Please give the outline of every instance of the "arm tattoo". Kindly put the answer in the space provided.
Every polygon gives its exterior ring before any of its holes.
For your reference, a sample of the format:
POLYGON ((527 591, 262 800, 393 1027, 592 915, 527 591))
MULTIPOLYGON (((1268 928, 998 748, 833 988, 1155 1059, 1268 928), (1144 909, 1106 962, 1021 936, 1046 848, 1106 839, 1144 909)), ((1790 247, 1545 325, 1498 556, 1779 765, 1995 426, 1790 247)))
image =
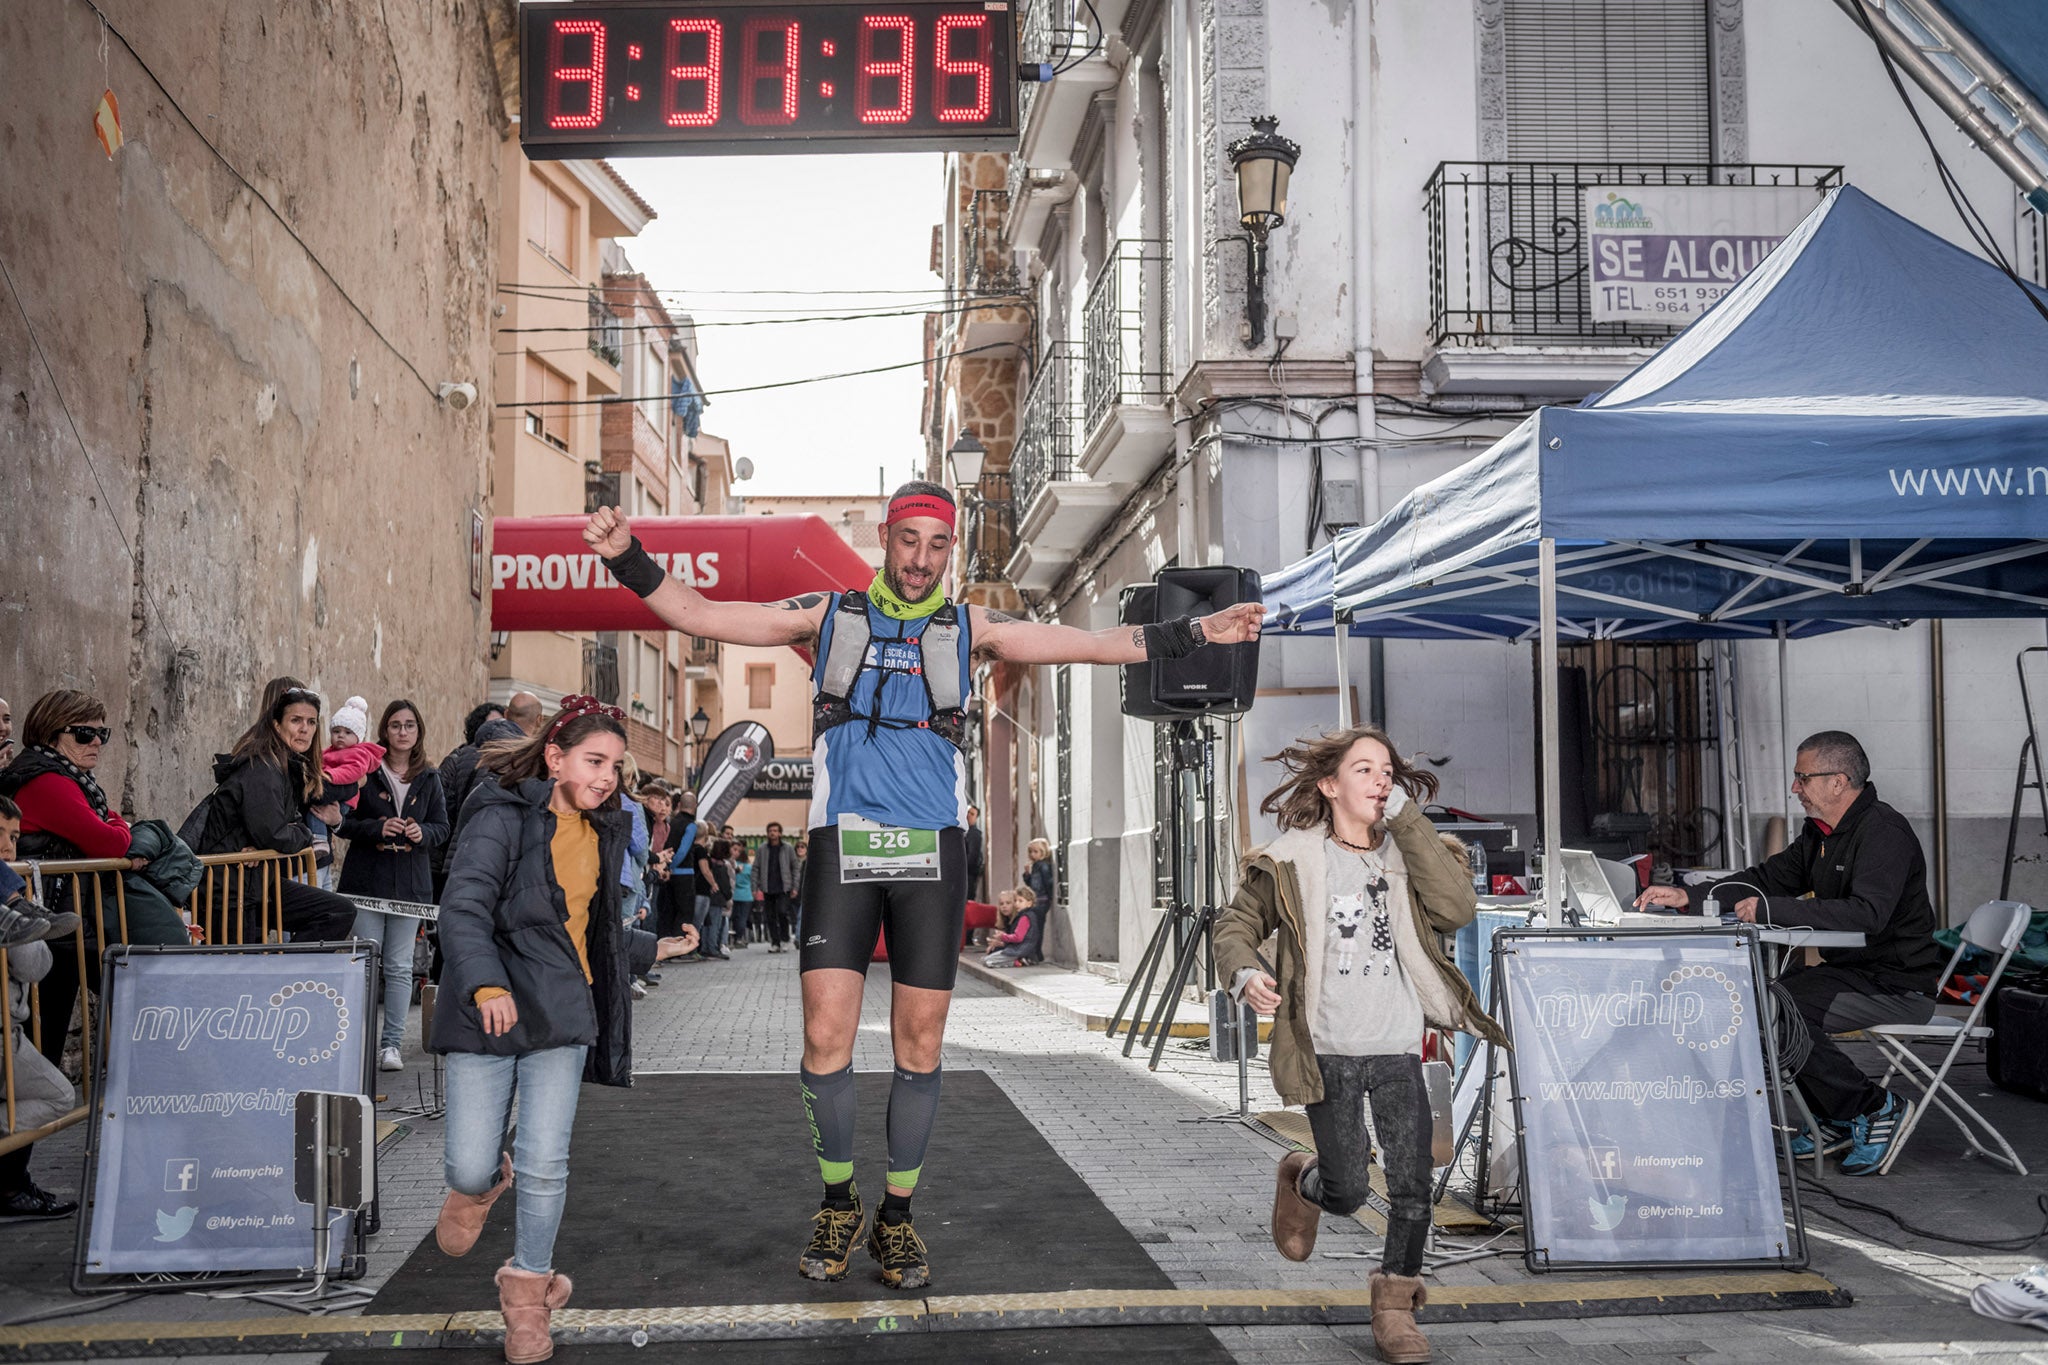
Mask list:
POLYGON ((1132 645, 1142 651, 1146 651, 1146 645, 1143 626, 1133 628, 1131 639, 1132 645))
POLYGON ((1007 613, 997 610, 990 609, 985 611, 986 622, 991 625, 1016 622, 1021 619, 1007 613))
POLYGON ((805 611, 816 607, 825 600, 825 594, 812 593, 778 602, 777 606, 786 611, 805 611))

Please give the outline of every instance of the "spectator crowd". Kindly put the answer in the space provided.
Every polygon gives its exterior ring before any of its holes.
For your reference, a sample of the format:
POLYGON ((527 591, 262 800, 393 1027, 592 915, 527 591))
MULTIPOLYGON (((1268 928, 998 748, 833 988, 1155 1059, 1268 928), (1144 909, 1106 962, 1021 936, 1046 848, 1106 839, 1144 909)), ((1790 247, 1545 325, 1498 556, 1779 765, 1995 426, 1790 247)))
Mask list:
MULTIPOLYGON (((0 698, 0 939, 17 1081, 13 1130, 0 1113, 0 1136, 45 1125, 71 1110, 81 1012, 98 988, 101 955, 108 946, 260 942, 275 930, 291 941, 368 940, 382 955, 383 1002, 376 1045, 379 1070, 402 1070, 409 1008, 444 966, 436 921, 473 799, 514 748, 531 744, 548 723, 541 700, 529 692, 477 705, 463 718, 461 741, 435 763, 428 719, 414 701, 393 697, 375 715, 364 697, 350 696, 325 719, 321 695, 294 677, 269 680, 245 730, 212 761, 209 787, 175 828, 164 819, 133 819, 117 809, 95 774, 113 734, 104 701, 86 692, 63 688, 38 697, 20 717, 0 698), (208 875, 202 857, 253 852, 309 857, 311 878, 208 875), (94 874, 38 875, 40 866, 78 859, 114 865, 94 874), (86 952, 52 950, 82 932, 86 952), (29 864, 33 883, 7 866, 29 864)), ((617 898, 635 1000, 660 984, 655 944, 694 930, 694 945, 677 962, 730 962, 737 951, 788 952, 800 944, 808 844, 772 822, 752 844, 730 825, 700 821, 696 793, 657 775, 642 774, 626 752, 610 803, 631 815, 617 898)), ((1029 964, 1039 958, 1053 881, 1049 853, 1038 840, 1028 884, 1003 893, 988 960, 993 965, 1029 964)), ((29 1176, 30 1147, 0 1154, 0 1218, 64 1217, 77 1202, 39 1187, 29 1176)), ((977 820, 969 875, 979 883, 983 857, 977 820)))

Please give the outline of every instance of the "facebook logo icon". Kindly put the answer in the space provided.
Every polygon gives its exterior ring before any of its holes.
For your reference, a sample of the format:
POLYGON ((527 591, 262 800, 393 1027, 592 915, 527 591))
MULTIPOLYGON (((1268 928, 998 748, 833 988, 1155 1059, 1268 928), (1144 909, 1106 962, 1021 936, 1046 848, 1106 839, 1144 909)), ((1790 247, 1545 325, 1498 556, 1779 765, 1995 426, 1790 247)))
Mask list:
POLYGON ((1592 1146, 1588 1150, 1594 1176, 1604 1180, 1618 1180, 1622 1173, 1622 1165, 1618 1148, 1613 1146, 1592 1146))
POLYGON ((199 1164, 196 1158, 171 1158, 166 1161, 165 1191, 176 1193, 189 1193, 196 1190, 199 1177, 199 1164))

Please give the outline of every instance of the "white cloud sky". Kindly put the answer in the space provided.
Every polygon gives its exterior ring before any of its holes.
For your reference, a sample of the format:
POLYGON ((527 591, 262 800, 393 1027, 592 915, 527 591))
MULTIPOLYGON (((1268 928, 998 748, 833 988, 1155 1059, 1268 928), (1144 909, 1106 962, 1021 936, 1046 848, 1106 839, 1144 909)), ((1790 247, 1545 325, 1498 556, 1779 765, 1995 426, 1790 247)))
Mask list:
POLYGON ((618 158, 613 163, 660 215, 638 238, 622 243, 634 265, 699 322, 699 374, 713 395, 704 428, 730 440, 734 455, 751 457, 756 476, 735 491, 756 494, 866 493, 875 490, 880 467, 890 488, 914 475, 924 453, 918 425, 922 390, 922 310, 939 298, 939 282, 929 269, 930 230, 943 214, 940 154, 618 158), (895 372, 719 397, 719 390, 909 362, 895 372), (904 309, 908 317, 723 326, 768 317, 904 309), (792 291, 784 295, 717 291, 792 291))

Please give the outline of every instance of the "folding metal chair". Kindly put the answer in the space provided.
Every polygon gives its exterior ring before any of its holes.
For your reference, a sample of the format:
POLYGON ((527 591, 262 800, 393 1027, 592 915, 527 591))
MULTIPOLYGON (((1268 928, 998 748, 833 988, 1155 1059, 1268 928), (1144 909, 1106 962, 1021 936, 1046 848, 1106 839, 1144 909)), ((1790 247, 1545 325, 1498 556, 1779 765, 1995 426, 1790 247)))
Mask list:
POLYGON ((1888 1088, 1896 1075, 1921 1088, 1923 1098, 1900 1128, 1878 1173, 1888 1175, 1928 1106, 1938 1107, 1953 1121, 1976 1153, 2004 1164, 2023 1177, 2028 1171, 1997 1129, 1946 1083, 1946 1074, 1966 1043, 1983 1044, 1993 1031, 1980 1023, 1990 998, 2029 926, 2032 906, 2013 901, 1993 901, 1976 908, 1961 929, 1961 941, 1938 978, 1937 989, 1952 977, 1964 955, 1973 947, 1997 954, 1997 960, 1974 1004, 1962 1018, 1939 1014, 1926 1025, 1885 1024, 1866 1027, 1861 1033, 1884 1053, 1889 1067, 1881 1084, 1888 1088), (1915 1044, 1948 1044, 1938 1067, 1931 1068, 1912 1050, 1915 1044), (1980 1132, 1999 1147, 1992 1151, 1978 1139, 1980 1132))

